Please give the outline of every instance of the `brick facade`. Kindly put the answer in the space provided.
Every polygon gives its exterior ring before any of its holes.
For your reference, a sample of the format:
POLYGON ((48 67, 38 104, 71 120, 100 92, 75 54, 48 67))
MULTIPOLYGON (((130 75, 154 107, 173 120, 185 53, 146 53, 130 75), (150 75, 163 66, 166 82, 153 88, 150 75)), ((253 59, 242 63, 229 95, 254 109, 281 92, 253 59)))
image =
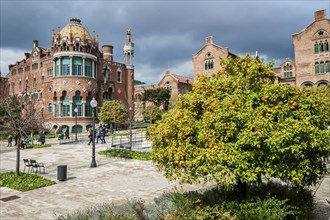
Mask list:
POLYGON ((170 72, 170 70, 166 70, 164 75, 162 79, 160 80, 158 84, 152 85, 140 85, 135 87, 134 96, 134 120, 137 121, 143 121, 143 116, 142 114, 144 109, 148 106, 150 106, 154 104, 150 102, 144 102, 140 100, 140 98, 144 91, 150 89, 162 88, 166 88, 171 90, 171 94, 170 103, 171 103, 178 99, 179 94, 184 94, 191 90, 193 81, 193 79, 186 77, 177 75, 170 72))
POLYGON ((81 25, 81 21, 74 17, 61 31, 59 27, 57 33, 52 32, 51 48, 40 48, 36 39, 33 43, 33 47, 31 53, 25 53, 25 58, 13 65, 9 66, 8 82, 9 86, 9 94, 21 96, 27 94, 32 98, 36 99, 36 109, 42 111, 46 122, 45 126, 51 130, 59 132, 65 128, 71 132, 75 132, 75 122, 77 118, 77 132, 86 132, 88 128, 92 126, 92 109, 89 102, 94 98, 98 101, 98 108, 105 101, 116 99, 122 101, 124 105, 128 108, 133 105, 132 100, 133 95, 134 67, 133 63, 134 53, 134 45, 131 40, 131 31, 127 29, 126 38, 124 42, 124 63, 117 62, 113 60, 113 47, 110 45, 104 45, 101 52, 99 49, 98 35, 91 36, 87 29, 81 25))

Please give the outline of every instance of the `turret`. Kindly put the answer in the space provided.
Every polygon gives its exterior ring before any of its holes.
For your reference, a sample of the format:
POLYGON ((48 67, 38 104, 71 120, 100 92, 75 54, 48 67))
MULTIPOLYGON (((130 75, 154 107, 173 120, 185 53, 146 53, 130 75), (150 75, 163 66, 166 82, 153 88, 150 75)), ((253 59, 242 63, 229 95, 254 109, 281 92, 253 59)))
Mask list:
POLYGON ((134 69, 134 44, 131 40, 131 30, 129 29, 127 29, 126 34, 126 40, 124 44, 124 62, 128 69, 134 69))
POLYGON ((124 54, 124 62, 127 68, 127 80, 128 84, 127 84, 128 104, 129 106, 132 110, 134 113, 134 104, 133 100, 134 92, 134 44, 131 39, 131 30, 129 29, 127 29, 126 34, 126 41, 124 42, 124 46, 123 50, 124 54))

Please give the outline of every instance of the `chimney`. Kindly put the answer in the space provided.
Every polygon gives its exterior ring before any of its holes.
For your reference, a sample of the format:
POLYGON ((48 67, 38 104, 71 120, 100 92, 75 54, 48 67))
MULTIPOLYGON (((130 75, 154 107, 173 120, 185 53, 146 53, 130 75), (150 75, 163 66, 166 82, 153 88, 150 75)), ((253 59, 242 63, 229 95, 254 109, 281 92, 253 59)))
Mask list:
POLYGON ((208 45, 213 44, 213 37, 211 36, 207 36, 209 37, 206 37, 205 41, 205 45, 208 45))
POLYGON ((109 45, 103 45, 102 48, 103 58, 108 61, 112 61, 113 59, 113 46, 109 45))
POLYGON ((326 17, 326 10, 324 9, 322 10, 321 10, 314 12, 314 17, 315 21, 319 21, 325 19, 326 17))
POLYGON ((38 40, 34 40, 33 42, 34 48, 38 47, 38 40))

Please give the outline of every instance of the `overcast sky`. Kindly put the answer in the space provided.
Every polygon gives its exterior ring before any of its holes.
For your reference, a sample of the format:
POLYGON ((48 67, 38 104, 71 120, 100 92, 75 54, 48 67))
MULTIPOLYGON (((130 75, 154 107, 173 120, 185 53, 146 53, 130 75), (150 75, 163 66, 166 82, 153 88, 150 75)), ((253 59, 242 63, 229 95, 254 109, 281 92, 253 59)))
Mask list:
POLYGON ((132 28, 132 39, 135 44, 135 79, 149 83, 158 83, 166 69, 170 69, 174 74, 193 77, 192 55, 198 52, 204 45, 206 36, 213 36, 214 43, 222 47, 228 47, 231 52, 237 55, 255 54, 255 50, 268 61, 274 59, 278 65, 287 58, 294 59, 292 40, 292 34, 299 32, 313 22, 315 10, 327 9, 327 17, 329 17, 329 0, 286 1, 282 0, 272 1, 265 0, 247 1, 223 1, 219 0, 207 1, 198 0, 190 1, 186 0, 148 1, 133 0, 129 1, 112 1, 108 0, 98 1, 69 1, 61 0, 55 1, 39 0, 35 1, 25 0, 0 0, 1 35, 0 50, 1 71, 3 76, 8 73, 8 65, 23 59, 25 52, 31 52, 33 45, 33 40, 39 40, 39 47, 50 48, 51 44, 51 32, 53 28, 57 33, 57 27, 63 28, 71 18, 80 18, 83 26, 87 28, 91 34, 95 31, 99 36, 100 48, 104 45, 114 45, 114 61, 123 62, 123 45, 126 35, 126 28, 132 28))

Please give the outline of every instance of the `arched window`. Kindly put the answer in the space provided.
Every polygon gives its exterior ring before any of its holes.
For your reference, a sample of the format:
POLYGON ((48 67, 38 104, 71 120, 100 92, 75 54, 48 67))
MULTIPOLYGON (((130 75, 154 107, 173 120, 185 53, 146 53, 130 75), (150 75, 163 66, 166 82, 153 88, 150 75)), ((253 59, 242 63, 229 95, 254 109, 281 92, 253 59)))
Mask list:
POLYGON ((327 41, 328 40, 325 40, 324 45, 323 47, 325 52, 328 52, 329 50, 329 45, 327 41))
POLYGON ((82 75, 82 59, 79 57, 74 57, 73 62, 73 75, 82 75))
POLYGON ((48 106, 48 112, 51 113, 52 113, 53 109, 53 107, 52 103, 49 103, 48 106))
POLYGON ((86 96, 85 111, 85 116, 87 116, 91 117, 92 115, 92 109, 90 103, 92 99, 89 95, 87 98, 86 96))
POLYGON ((20 79, 19 84, 19 91, 22 91, 22 83, 20 79))
POLYGON ((314 52, 316 55, 319 51, 318 50, 318 44, 319 43, 315 42, 314 47, 314 52))
POLYGON ((318 84, 318 87, 328 86, 329 85, 325 82, 322 82, 318 84))
MULTIPOLYGON (((77 108, 78 112, 77 111, 77 116, 82 116, 82 100, 80 95, 80 91, 76 91, 75 94, 75 96, 73 98, 73 104, 72 109, 73 109, 77 108)), ((75 116, 75 112, 73 112, 74 115, 72 116, 75 116)))
POLYGON ((78 42, 77 44, 76 42, 74 50, 76 51, 80 51, 80 47, 78 42))
POLYGON ((315 64, 315 73, 319 73, 319 63, 317 61, 315 64))
POLYGON ((213 60, 211 60, 210 63, 210 69, 213 69, 213 60))
POLYGON ((62 60, 62 68, 61 75, 69 75, 70 73, 70 61, 69 57, 64 57, 62 60))
POLYGON ((117 71, 117 81, 118 83, 122 83, 122 73, 120 68, 118 68, 117 71))
POLYGON ((325 72, 330 72, 330 65, 329 61, 326 61, 325 64, 325 72))
POLYGON ((67 49, 66 43, 63 43, 63 50, 66 51, 67 49))
POLYGON ((62 101, 61 116, 66 117, 70 116, 70 101, 66 91, 63 91, 61 99, 62 101))
POLYGON ((110 96, 108 92, 104 92, 102 96, 103 100, 109 100, 110 98, 110 96))
POLYGON ((205 65, 205 70, 208 70, 208 62, 206 60, 205 65))
POLYGON ((319 52, 323 52, 324 50, 323 51, 324 47, 323 49, 323 43, 324 42, 320 41, 319 46, 319 52))
POLYGON ((322 62, 324 61, 320 62, 319 69, 319 73, 324 73, 324 62, 322 62))

